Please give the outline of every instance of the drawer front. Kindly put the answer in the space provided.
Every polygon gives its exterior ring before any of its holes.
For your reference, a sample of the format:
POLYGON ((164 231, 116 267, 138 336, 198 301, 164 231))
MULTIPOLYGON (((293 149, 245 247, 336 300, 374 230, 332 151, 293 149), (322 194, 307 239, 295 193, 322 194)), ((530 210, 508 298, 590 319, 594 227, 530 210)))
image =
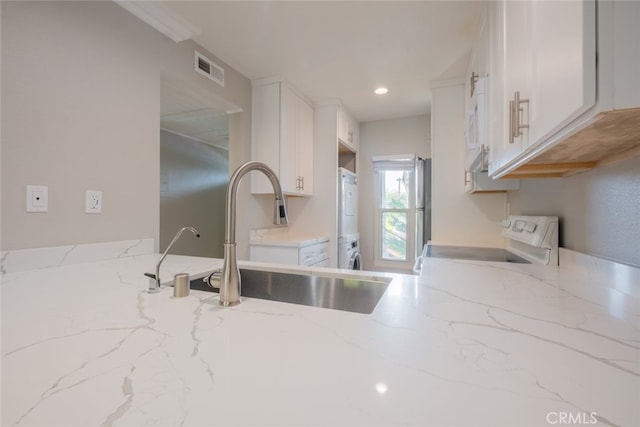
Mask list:
POLYGON ((319 262, 328 258, 329 246, 328 242, 327 242, 317 244, 308 246, 300 249, 299 254, 299 264, 308 266, 316 264, 319 262))
POLYGON ((329 267, 329 261, 328 259, 324 259, 324 260, 318 262, 318 263, 312 265, 315 267, 329 267))
POLYGON ((253 261, 271 263, 281 264, 298 265, 298 248, 274 246, 250 245, 250 260, 253 261))
POLYGON ((328 242, 324 242, 317 245, 316 246, 316 261, 318 262, 329 258, 329 244, 328 242))
POLYGON ((311 245, 311 246, 304 247, 299 250, 299 265, 312 265, 315 261, 315 245, 311 245))

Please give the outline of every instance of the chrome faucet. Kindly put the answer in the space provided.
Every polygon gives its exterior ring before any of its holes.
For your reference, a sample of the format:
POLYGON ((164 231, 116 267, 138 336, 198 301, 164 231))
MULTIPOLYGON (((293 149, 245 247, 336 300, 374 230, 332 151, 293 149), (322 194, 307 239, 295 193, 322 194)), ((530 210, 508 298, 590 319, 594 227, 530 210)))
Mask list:
POLYGON ((149 286, 149 293, 156 293, 160 291, 161 284, 159 270, 160 272, 160 266, 169 251, 174 244, 185 230, 191 231, 195 236, 199 238, 200 236, 199 232, 195 228, 191 227, 184 227, 179 230, 165 250, 156 266, 155 275, 145 273, 145 275, 151 279, 149 286))
POLYGON ((288 224, 286 205, 279 180, 274 171, 265 164, 257 161, 251 161, 243 164, 237 168, 230 178, 226 204, 226 225, 224 251, 224 262, 222 270, 218 270, 209 276, 206 281, 211 286, 220 288, 220 299, 219 304, 223 306, 233 306, 240 303, 241 281, 236 254, 236 204, 237 188, 242 177, 250 171, 255 170, 264 173, 271 182, 275 195, 274 225, 284 225, 288 224))

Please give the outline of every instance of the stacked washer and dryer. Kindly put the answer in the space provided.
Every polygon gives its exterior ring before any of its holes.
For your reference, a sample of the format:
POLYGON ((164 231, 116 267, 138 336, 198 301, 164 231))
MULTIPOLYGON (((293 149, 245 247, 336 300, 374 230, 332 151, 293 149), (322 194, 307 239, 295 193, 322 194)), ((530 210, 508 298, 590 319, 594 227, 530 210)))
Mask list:
POLYGON ((357 186, 358 182, 357 175, 347 169, 341 167, 338 168, 339 188, 338 211, 338 268, 354 270, 361 270, 362 266, 360 252, 360 246, 358 228, 358 208, 357 186))

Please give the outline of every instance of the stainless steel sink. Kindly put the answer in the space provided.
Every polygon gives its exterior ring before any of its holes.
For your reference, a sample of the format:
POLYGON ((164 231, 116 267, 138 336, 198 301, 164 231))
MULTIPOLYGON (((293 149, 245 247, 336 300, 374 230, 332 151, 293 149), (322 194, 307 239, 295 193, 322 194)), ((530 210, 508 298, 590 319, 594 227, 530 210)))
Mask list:
MULTIPOLYGON (((312 306, 366 314, 372 313, 375 307, 388 287, 389 281, 381 281, 365 280, 358 278, 346 278, 288 273, 246 269, 240 269, 241 281, 241 295, 245 297, 254 298, 312 306)), ((218 290, 210 287, 201 278, 191 280, 190 288, 212 292, 218 292, 218 290)))

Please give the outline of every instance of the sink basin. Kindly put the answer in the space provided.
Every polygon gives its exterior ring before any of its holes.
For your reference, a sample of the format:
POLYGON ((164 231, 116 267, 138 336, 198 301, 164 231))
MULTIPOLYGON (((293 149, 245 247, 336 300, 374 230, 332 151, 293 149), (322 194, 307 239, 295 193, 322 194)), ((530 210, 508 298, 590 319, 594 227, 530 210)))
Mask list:
MULTIPOLYGON (((366 314, 372 313, 378 302, 388 287, 389 282, 381 281, 365 280, 358 278, 346 278, 267 271, 247 269, 240 269, 241 283, 241 296, 283 302, 326 308, 366 314)), ((190 285, 191 289, 218 292, 218 290, 210 287, 200 278, 191 280, 190 285)))

